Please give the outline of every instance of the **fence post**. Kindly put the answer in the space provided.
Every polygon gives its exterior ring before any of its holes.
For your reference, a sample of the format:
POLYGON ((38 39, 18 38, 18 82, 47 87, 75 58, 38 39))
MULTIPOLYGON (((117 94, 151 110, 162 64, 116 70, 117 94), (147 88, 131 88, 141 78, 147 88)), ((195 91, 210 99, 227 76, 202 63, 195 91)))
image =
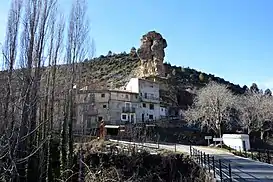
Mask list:
POLYGON ((195 149, 193 147, 192 149, 192 154, 194 158, 195 159, 196 159, 197 153, 195 149))
POLYGON ((254 159, 253 152, 250 148, 251 152, 251 158, 254 159))
POLYGON ((208 153, 207 155, 207 160, 209 172, 210 174, 210 158, 208 153))
POLYGON ((192 146, 190 144, 190 156, 192 156, 192 146))
POLYGON ((204 160, 204 166, 206 166, 206 153, 204 152, 203 156, 204 154, 203 160, 204 158, 203 162, 204 160))
POLYGON ((230 182, 232 182, 231 171, 231 167, 230 162, 228 168, 229 166, 229 176, 230 182))
POLYGON ((199 155, 198 157, 199 154, 197 150, 195 151, 196 153, 196 157, 195 157, 197 161, 198 165, 199 163, 199 155))
POLYGON ((219 160, 219 165, 220 177, 220 181, 222 182, 222 178, 223 180, 222 175, 222 166, 220 158, 219 160))
POLYGON ((196 149, 196 153, 197 159, 198 164, 200 164, 200 155, 199 157, 200 153, 199 155, 200 152, 196 149))
POLYGON ((200 163, 202 167, 203 165, 203 152, 201 150, 200 155, 201 163, 200 163))
POLYGON ((270 164, 270 159, 269 150, 266 151, 267 155, 267 163, 270 164))
POLYGON ((215 166, 215 161, 214 156, 212 156, 213 168, 214 179, 216 177, 215 166))
POLYGON ((240 156, 242 156, 241 146, 239 146, 240 156))
POLYGON ((201 155, 201 151, 197 150, 198 152, 199 164, 200 166, 202 162, 201 155))

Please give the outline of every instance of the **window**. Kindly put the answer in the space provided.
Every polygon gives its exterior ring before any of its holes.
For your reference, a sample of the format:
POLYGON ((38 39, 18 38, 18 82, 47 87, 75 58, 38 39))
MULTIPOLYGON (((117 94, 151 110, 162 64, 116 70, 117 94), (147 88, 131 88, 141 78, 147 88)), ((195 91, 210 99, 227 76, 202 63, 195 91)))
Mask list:
POLYGON ((125 97, 127 99, 130 97, 126 94, 125 97))
POLYGON ((149 115, 149 119, 153 119, 153 115, 149 115))
POLYGON ((98 118, 99 121, 102 121, 103 119, 102 115, 101 117, 100 115, 98 118))
POLYGON ((147 93, 145 93, 144 96, 144 98, 147 98, 147 93))
POLYGON ((154 110, 154 104, 150 104, 150 110, 154 110))
POLYGON ((121 119, 124 120, 122 121, 127 120, 127 115, 126 114, 122 114, 121 117, 121 119))
POLYGON ((126 102, 125 105, 126 108, 130 108, 131 107, 131 103, 126 102))
POLYGON ((100 97, 103 97, 104 99, 105 95, 104 93, 100 95, 102 96, 100 97))
POLYGON ((131 119, 130 117, 130 122, 132 123, 136 122, 134 120, 134 115, 132 114, 130 115, 131 119))
POLYGON ((135 95, 135 98, 138 99, 138 95, 135 95))
POLYGON ((103 108, 107 108, 107 105, 103 105, 103 108))
POLYGON ((143 108, 146 108, 146 103, 143 103, 143 108))

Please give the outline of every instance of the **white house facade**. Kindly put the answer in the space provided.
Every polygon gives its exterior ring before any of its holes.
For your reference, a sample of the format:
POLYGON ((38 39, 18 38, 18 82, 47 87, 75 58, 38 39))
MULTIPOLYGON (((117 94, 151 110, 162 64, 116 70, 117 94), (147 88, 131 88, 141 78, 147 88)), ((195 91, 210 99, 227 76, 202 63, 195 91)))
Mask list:
POLYGON ((126 87, 126 90, 129 91, 140 94, 139 95, 139 106, 136 111, 137 120, 140 122, 144 122, 154 120, 160 119, 162 114, 164 115, 164 112, 161 112, 160 102, 159 95, 159 84, 155 82, 149 80, 145 80, 140 78, 132 78, 129 82, 126 87))
POLYGON ((167 109, 165 107, 161 106, 160 107, 160 116, 162 117, 166 117, 167 115, 167 109))

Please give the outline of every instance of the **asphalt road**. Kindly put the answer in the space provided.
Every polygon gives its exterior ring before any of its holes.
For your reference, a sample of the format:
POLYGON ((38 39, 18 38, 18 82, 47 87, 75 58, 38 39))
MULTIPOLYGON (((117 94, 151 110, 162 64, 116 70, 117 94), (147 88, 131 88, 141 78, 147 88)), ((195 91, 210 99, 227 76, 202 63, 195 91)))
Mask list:
MULTIPOLYGON (((193 146, 194 148, 206 153, 214 156, 216 160, 218 159, 222 159, 227 162, 230 162, 231 168, 233 181, 254 182, 273 182, 273 165, 256 161, 249 159, 236 156, 225 151, 206 147, 197 146, 193 146)), ((186 153, 190 153, 190 146, 186 145, 176 145, 176 149, 178 151, 186 153)), ((160 144, 158 148, 163 148, 165 149, 174 151, 175 149, 175 145, 172 144, 168 145, 164 144, 160 144)), ((136 143, 134 144, 143 145, 149 147, 158 147, 158 144, 148 143, 140 144, 142 143, 136 143)), ((131 143, 129 142, 123 142, 126 143, 131 143)))
POLYGON ((215 156, 216 159, 223 159, 231 164, 232 177, 236 180, 238 181, 257 182, 273 182, 273 165, 256 161, 250 159, 237 156, 234 155, 224 151, 210 148, 200 147, 195 147, 195 148, 204 152, 211 155, 215 156))

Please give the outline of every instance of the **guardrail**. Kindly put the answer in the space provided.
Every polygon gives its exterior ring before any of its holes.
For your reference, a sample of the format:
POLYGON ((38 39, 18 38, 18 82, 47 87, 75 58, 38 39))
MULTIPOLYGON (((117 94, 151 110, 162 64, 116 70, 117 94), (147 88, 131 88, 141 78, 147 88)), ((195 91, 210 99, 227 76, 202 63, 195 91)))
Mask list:
POLYGON ((244 151, 238 150, 240 151, 232 150, 229 146, 229 152, 239 156, 247 158, 252 158, 250 159, 254 160, 267 163, 269 164, 273 164, 273 152, 272 150, 262 149, 251 149, 248 151, 244 151))
POLYGON ((208 171, 213 173, 213 177, 216 178, 216 174, 218 176, 221 182, 226 181, 232 182, 232 174, 231 167, 230 163, 222 159, 215 159, 215 157, 205 153, 190 146, 190 156, 202 167, 207 169, 208 171))

